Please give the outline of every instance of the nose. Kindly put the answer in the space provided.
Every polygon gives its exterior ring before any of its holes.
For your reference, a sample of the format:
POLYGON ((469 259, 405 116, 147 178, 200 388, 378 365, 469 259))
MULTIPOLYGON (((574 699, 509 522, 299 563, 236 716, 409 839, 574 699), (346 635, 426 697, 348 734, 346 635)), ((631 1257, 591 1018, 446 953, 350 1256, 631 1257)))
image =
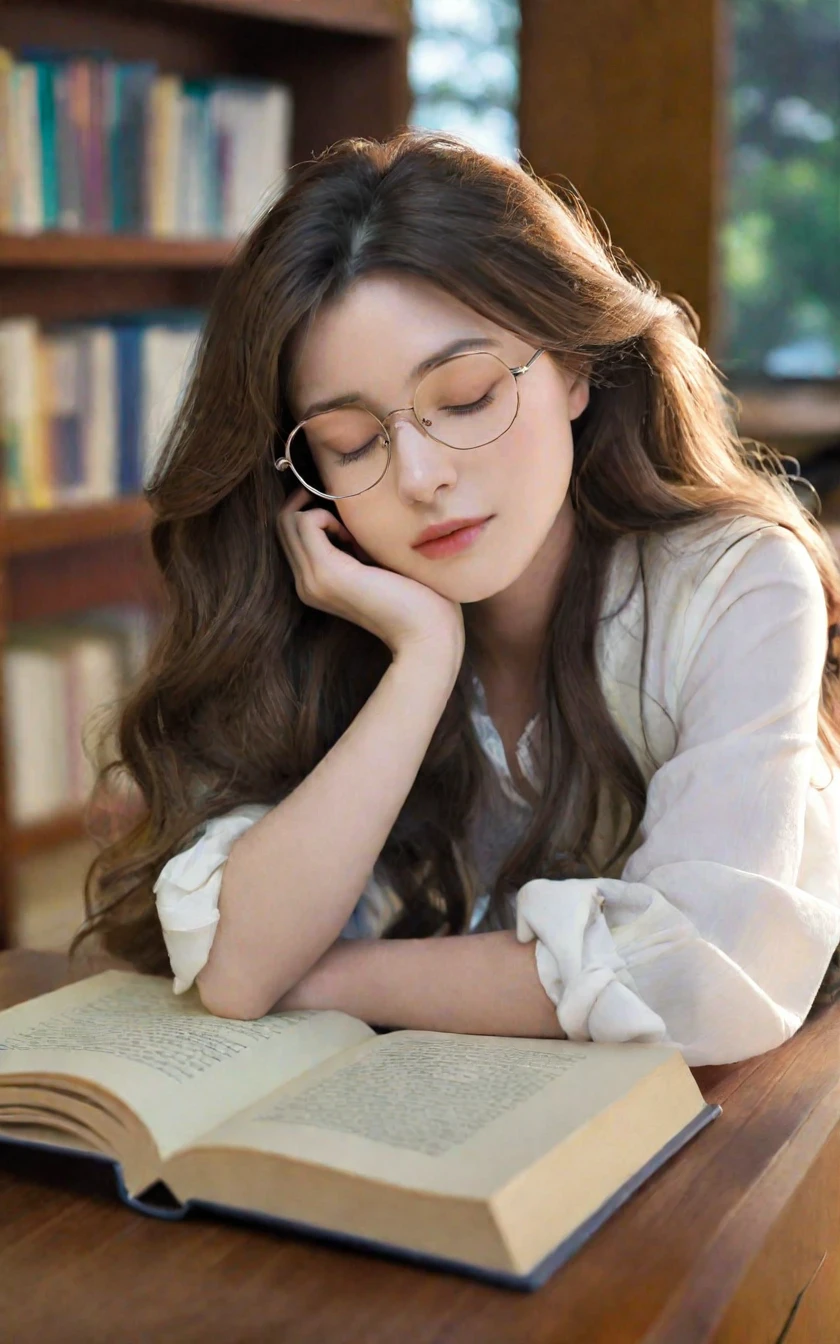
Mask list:
POLYGON ((391 459, 390 470, 394 472, 397 492, 413 499, 433 499, 439 486, 455 484, 458 479, 454 455, 457 450, 451 449, 430 436, 411 408, 390 414, 391 459), (402 423, 398 423, 395 417, 399 417, 402 423))

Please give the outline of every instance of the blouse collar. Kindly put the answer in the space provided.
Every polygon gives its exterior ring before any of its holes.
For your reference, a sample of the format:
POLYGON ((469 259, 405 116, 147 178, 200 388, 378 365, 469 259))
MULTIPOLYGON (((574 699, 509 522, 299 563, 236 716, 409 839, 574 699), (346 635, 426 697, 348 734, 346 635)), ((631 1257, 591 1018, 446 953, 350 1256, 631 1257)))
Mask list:
MULTIPOLYGON (((480 744, 495 768, 503 791, 509 800, 524 808, 530 808, 530 804, 516 788, 512 779, 501 737, 489 713, 483 684, 477 674, 472 672, 472 681, 475 699, 471 709, 471 716, 480 744)), ((533 738, 540 716, 536 714, 529 720, 516 746, 516 759, 521 772, 535 790, 539 791, 539 781, 533 753, 533 738)))

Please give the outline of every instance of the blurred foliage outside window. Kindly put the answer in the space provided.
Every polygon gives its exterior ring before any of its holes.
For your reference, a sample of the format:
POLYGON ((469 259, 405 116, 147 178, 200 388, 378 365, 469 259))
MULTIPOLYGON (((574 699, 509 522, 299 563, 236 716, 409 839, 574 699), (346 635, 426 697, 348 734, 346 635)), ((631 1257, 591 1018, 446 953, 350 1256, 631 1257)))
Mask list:
POLYGON ((516 160, 518 148, 519 32, 519 0, 413 0, 413 32, 409 49, 409 79, 414 102, 409 120, 414 126, 453 132, 483 151, 516 160))
MULTIPOLYGON (((840 0, 728 0, 732 83, 726 95, 730 142, 721 243, 722 282, 725 316, 719 362, 734 382, 840 378, 840 0)), ((451 131, 485 151, 517 159, 520 0, 413 0, 414 29, 409 50, 409 72, 413 101, 411 124, 451 131)))
POLYGON ((722 246, 725 319, 720 364, 736 383, 773 379, 828 379, 840 377, 840 0, 729 0, 732 82, 728 100, 730 142, 722 246))

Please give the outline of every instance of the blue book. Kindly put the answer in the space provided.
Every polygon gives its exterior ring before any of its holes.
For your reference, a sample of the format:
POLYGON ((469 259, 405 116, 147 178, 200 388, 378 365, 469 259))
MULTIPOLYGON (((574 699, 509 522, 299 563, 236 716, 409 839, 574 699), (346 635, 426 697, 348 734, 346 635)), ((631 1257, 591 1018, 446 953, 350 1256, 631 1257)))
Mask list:
POLYGON ((653 1174, 722 1112, 707 1102, 675 1046, 578 1042, 401 1030, 382 1032, 343 1012, 281 1012, 251 1020, 220 1019, 205 1011, 194 987, 175 997, 170 978, 113 970, 74 983, 0 1012, 0 1141, 112 1166, 118 1196, 136 1212, 166 1220, 220 1216, 527 1291, 539 1288, 653 1174), (40 1068, 38 1051, 49 1050, 49 1068, 40 1068))
POLYGON ((146 206, 149 165, 146 149, 151 90, 158 71, 158 65, 152 61, 121 63, 114 76, 114 116, 109 148, 113 201, 113 225, 115 231, 140 234, 146 231, 146 206))
POLYGON ((84 471, 82 431, 81 419, 79 415, 71 416, 56 416, 54 422, 54 436, 53 482, 59 499, 68 488, 81 486, 84 482, 84 471))
POLYGON ((115 323, 118 433, 118 488, 120 495, 136 495, 142 490, 142 468, 140 458, 141 366, 142 328, 140 324, 115 323))

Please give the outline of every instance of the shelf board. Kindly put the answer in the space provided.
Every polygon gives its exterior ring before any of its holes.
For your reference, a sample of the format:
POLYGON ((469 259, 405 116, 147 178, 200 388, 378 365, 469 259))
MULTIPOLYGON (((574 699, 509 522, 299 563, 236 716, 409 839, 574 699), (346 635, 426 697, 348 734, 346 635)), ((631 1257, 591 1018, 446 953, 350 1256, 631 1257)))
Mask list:
POLYGON ((160 238, 122 234, 80 234, 55 231, 46 231, 38 234, 26 235, 0 232, 0 268, 108 268, 203 269, 224 268, 232 255, 237 241, 229 239, 160 238))
POLYGON ((731 388, 741 404, 739 427, 741 435, 760 439, 809 437, 840 438, 840 380, 793 384, 785 386, 781 381, 774 386, 737 388, 737 384, 731 388))
POLYGON ((39 852, 81 839, 87 835, 81 808, 75 808, 37 821, 23 824, 13 824, 10 828, 10 847, 12 856, 16 859, 22 859, 39 852))
POLYGON ((166 0, 166 3, 258 17, 271 21, 328 28, 332 30, 379 36, 398 36, 410 29, 410 10, 407 0, 166 0))
POLYGON ((50 510, 9 511, 0 519, 0 553, 10 556, 24 555, 77 545, 146 530, 152 522, 152 512, 144 497, 121 499, 88 505, 68 506, 50 510))

